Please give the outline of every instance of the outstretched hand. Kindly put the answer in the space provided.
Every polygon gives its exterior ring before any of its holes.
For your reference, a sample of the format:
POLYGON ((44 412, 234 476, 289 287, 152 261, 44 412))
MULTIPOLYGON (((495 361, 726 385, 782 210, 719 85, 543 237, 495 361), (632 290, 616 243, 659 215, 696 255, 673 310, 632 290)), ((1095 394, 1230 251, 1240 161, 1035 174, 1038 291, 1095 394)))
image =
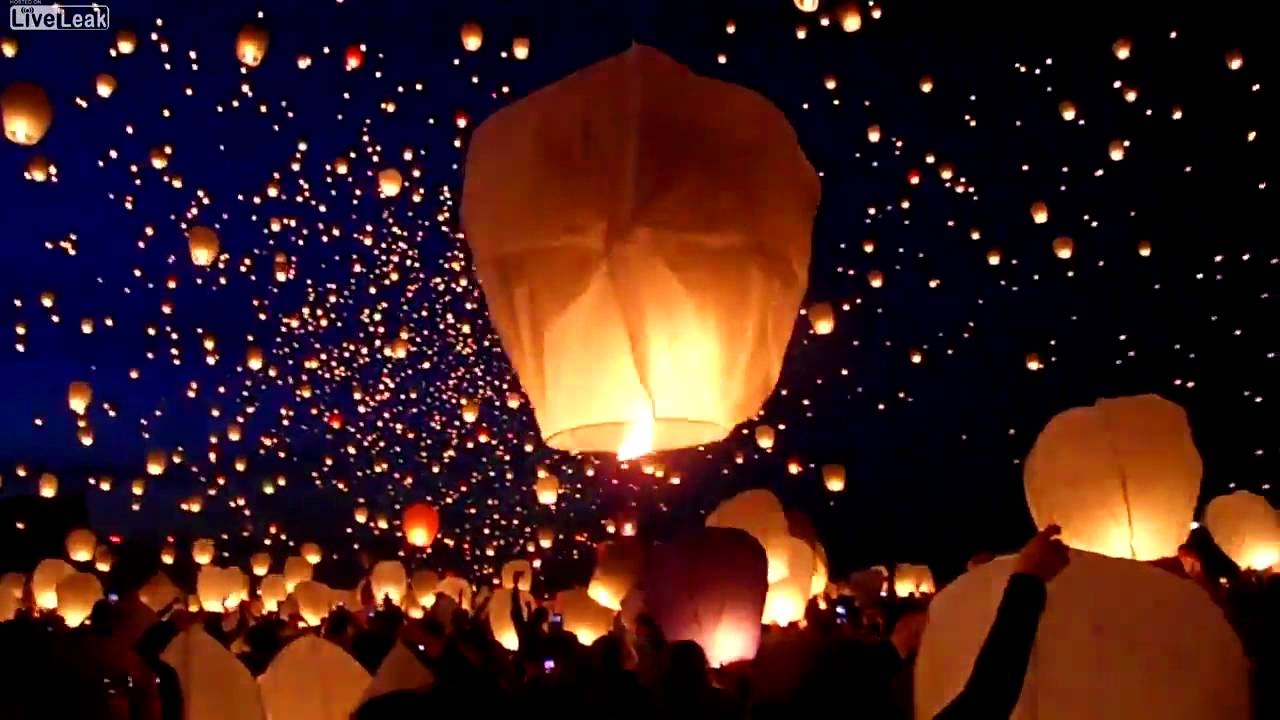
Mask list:
POLYGON ((1032 575, 1047 583, 1056 577, 1070 562, 1067 548, 1058 537, 1061 533, 1061 528, 1057 525, 1049 525, 1035 535, 1020 552, 1015 563, 1014 572, 1032 575))

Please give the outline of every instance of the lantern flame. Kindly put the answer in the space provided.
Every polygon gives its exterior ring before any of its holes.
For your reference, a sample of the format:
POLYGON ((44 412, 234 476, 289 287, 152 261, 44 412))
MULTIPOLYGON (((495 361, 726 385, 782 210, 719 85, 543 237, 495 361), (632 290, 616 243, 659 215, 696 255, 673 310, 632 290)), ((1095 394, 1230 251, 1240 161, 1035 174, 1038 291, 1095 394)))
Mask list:
POLYGON ((647 409, 637 413, 635 420, 628 427, 619 446, 616 454, 619 461, 624 461, 638 458, 649 453, 653 447, 654 433, 654 419, 651 411, 647 409))

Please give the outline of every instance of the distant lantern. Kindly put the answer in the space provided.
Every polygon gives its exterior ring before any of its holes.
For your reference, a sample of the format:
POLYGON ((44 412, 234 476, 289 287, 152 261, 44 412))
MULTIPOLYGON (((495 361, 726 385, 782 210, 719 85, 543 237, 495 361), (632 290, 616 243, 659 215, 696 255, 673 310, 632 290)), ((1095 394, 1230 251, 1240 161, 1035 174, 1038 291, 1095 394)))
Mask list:
POLYGON ((406 508, 402 522, 404 534, 407 542, 413 546, 423 548, 430 546, 438 534, 440 520, 438 510, 427 503, 416 503, 406 508))
POLYGON ((557 503, 560 487, 558 479, 552 475, 548 474, 538 478, 535 483, 535 492, 537 500, 540 504, 547 505, 553 505, 557 503))
POLYGON ((356 523, 362 525, 368 522, 369 516, 369 511, 366 506, 360 505, 355 508, 353 512, 353 518, 356 523))
POLYGON ((909 359, 912 364, 921 364, 923 360, 923 354, 921 350, 917 349, 911 349, 909 352, 909 359))
POLYGON ((344 157, 340 157, 335 160, 334 165, 335 172, 340 175, 347 175, 349 168, 349 161, 344 157))
POLYGON ((313 566, 319 563, 323 558, 323 552, 321 548, 318 544, 311 542, 303 543, 299 551, 300 556, 307 562, 313 566))
POLYGON ((32 157, 28 164, 27 172, 31 179, 36 182, 45 182, 55 171, 53 166, 48 159, 41 155, 37 155, 32 157))
POLYGON ((1068 259, 1072 257, 1074 249, 1074 243, 1071 237, 1067 236, 1059 236, 1053 241, 1052 246, 1054 254, 1058 259, 1068 259))
POLYGON ((396 168, 388 168, 378 172, 379 189, 384 197, 395 197, 400 193, 403 182, 401 174, 396 168))
POLYGON ((923 565, 900 564, 895 567, 893 575, 893 584, 894 594, 900 598, 912 596, 932 595, 936 590, 933 577, 929 568, 923 565))
POLYGON ((172 565, 176 560, 176 549, 171 545, 165 545, 160 552, 160 559, 163 565, 172 565))
POLYGON ((802 472, 804 467, 800 460, 792 458, 787 461, 787 471, 792 475, 798 475, 802 472))
POLYGON ((247 352, 246 361, 246 366, 251 370, 259 370, 263 367, 264 359, 263 351, 259 348, 255 347, 250 347, 247 352))
POLYGON ((993 248, 986 253, 986 260, 988 265, 993 266, 1001 265, 1002 257, 1001 251, 997 248, 993 248))
POLYGON ((95 85, 97 94, 102 98, 109 98, 113 93, 117 86, 117 81, 112 75, 105 73, 97 74, 95 85))
POLYGON ((7 58, 12 58, 16 56, 19 49, 19 45, 17 39, 12 37, 4 37, 0 39, 0 54, 7 58))
POLYGON ((831 304, 827 302, 820 302, 812 305, 807 309, 807 314, 814 333, 818 335, 825 335, 829 334, 833 331, 835 323, 835 317, 833 308, 831 304))
POLYGON ((154 449, 148 452, 146 459, 146 471, 148 475, 155 476, 159 476, 163 474, 166 468, 168 460, 168 454, 163 450, 154 449))
POLYGON ((835 75, 829 74, 824 77, 823 84, 827 90, 836 90, 838 83, 838 81, 835 75))
POLYGON ((40 477, 38 483, 38 493, 41 498, 52 498, 56 496, 58 491, 58 480, 56 476, 51 473, 43 473, 40 477))
POLYGON ((1077 116, 1077 108, 1074 102, 1070 101, 1063 101, 1059 103, 1058 109, 1062 119, 1069 122, 1075 120, 1077 116))
POLYGON ((137 47, 137 36, 133 31, 126 29, 119 31, 116 36, 116 48, 119 53, 123 55, 128 55, 133 53, 137 47))
POLYGON ((472 22, 468 22, 462 25, 460 33, 462 45, 466 51, 475 52, 479 50, 483 43, 483 29, 478 23, 472 22))
POLYGON ((776 438, 776 433, 773 427, 766 425, 760 425, 755 428, 754 434, 756 443, 761 449, 769 450, 774 446, 776 438))
POLYGON ((463 404, 462 413, 463 422, 472 423, 477 420, 479 413, 479 405, 473 400, 468 400, 463 404))
POLYGON ((1202 466, 1183 408, 1154 394, 1099 400, 1095 405, 1070 409, 1054 417, 1039 435, 1024 465, 1024 485, 1032 517, 1038 527, 1057 524, 1063 528, 1063 541, 1071 547, 1111 556, 1146 561, 1172 556, 1187 535, 1199 492, 1202 466))
POLYGON ((522 403, 522 398, 519 392, 511 391, 506 394, 506 403, 507 407, 514 410, 519 408, 522 403))
POLYGON ((774 387, 807 279, 812 223, 821 187, 783 114, 754 92, 697 76, 654 49, 640 45, 536 92, 491 116, 475 133, 465 172, 464 226, 496 328, 520 378, 547 444, 561 451, 616 452, 622 459, 721 440, 757 411, 774 387), (546 313, 525 313, 527 298, 557 298, 546 313), (644 88, 623 102, 618 86, 644 88), (742 159, 731 169, 721 161, 725 156, 742 159), (680 258, 702 257, 696 268, 680 258), (730 124, 745 132, 724 133, 730 124))
POLYGON ((1113 161, 1119 161, 1124 159, 1128 144, 1126 141, 1118 140, 1114 140, 1109 143, 1108 150, 1109 158, 1113 161))
POLYGON ((543 549, 549 549, 553 546, 555 538, 555 532, 553 528, 548 527, 544 527, 539 529, 537 537, 538 539, 538 545, 543 549))
POLYGON ((95 549, 93 557, 94 568, 97 572, 104 573, 110 572, 114 562, 114 558, 108 546, 104 545, 100 545, 95 549))
POLYGON ((1142 257, 1147 257, 1151 255, 1152 249, 1152 245, 1150 241, 1142 240, 1137 245, 1138 254, 1142 257))
POLYGON ((1034 353, 1028 353, 1025 358, 1025 365, 1028 370, 1035 371, 1042 369, 1043 365, 1039 355, 1033 352, 1034 353))
POLYGON ((530 38, 522 36, 516 36, 512 42, 512 54, 515 59, 523 61, 529 57, 530 51, 530 38))
POLYGON ((931 93, 934 87, 934 81, 932 77, 928 75, 921 77, 919 83, 919 87, 922 93, 931 93))
POLYGON ((1218 547, 1241 568, 1262 571, 1280 563, 1280 518, 1265 497, 1241 490, 1230 494, 1217 497, 1210 501, 1205 512, 1205 525, 1218 547))
POLYGON ((1127 38, 1121 38, 1113 43, 1112 50, 1116 58, 1123 61, 1129 59, 1131 55, 1132 45, 1131 41, 1127 38))
POLYGON ((219 253, 219 239, 215 231, 205 226, 193 226, 188 233, 189 252, 194 265, 201 267, 208 267, 214 263, 219 253))
POLYGON ((352 45, 347 48, 344 59, 344 65, 346 70, 351 71, 358 69, 362 66, 364 59, 364 53, 358 45, 352 45))
POLYGON ((71 382, 68 389, 68 405, 71 411, 78 415, 83 415, 87 411, 92 399, 92 387, 88 382, 80 381, 71 382))
POLYGON ((69 559, 74 562, 84 563, 92 560, 96 546, 97 539, 92 530, 82 528, 71 531, 65 539, 66 552, 69 559))
POLYGON ((207 565, 213 561, 215 553, 215 547, 213 539, 195 539, 192 544, 192 559, 198 565, 207 565))
POLYGON ((831 492, 840 492, 845 489, 846 481, 846 471, 843 465, 837 464, 828 464, 821 467, 822 476, 826 489, 831 492))
POLYGON ((246 24, 240 29, 236 43, 236 55, 240 62, 249 67, 257 67, 262 61, 268 48, 269 36, 265 29, 252 24, 246 24))
POLYGON ((152 149, 149 154, 149 159, 153 168, 157 170, 162 170, 167 167, 169 160, 169 156, 165 149, 157 147, 152 149))
POLYGON ((844 32, 850 33, 858 31, 862 26, 862 17, 859 9, 856 4, 852 2, 848 2, 839 8, 838 13, 839 22, 844 32))
POLYGON ((82 446, 89 447, 93 445, 94 439, 94 434, 92 428, 85 426, 79 428, 77 431, 77 437, 82 446))
POLYGON ((1049 210, 1047 204, 1041 201, 1037 201, 1032 203, 1030 210, 1031 215, 1035 224, 1043 224, 1047 222, 1049 217, 1049 210))
POLYGON ((136 497, 140 497, 145 494, 146 482, 143 478, 135 478, 131 483, 131 494, 136 497))
POLYGON ((1225 58, 1228 69, 1234 71, 1241 69, 1243 67, 1244 61, 1243 55, 1241 51, 1237 49, 1233 49, 1227 53, 1225 58))
POLYGON ((867 274, 868 282, 872 288, 879 288, 883 286, 884 282, 884 276, 882 272, 878 270, 872 270, 867 274))
POLYGON ((37 144, 43 137, 51 124, 53 117, 53 107, 45 90, 38 85, 25 82, 15 82, 7 87, 0 96, 0 118, 2 118, 5 137, 15 144, 29 146, 37 144))
POLYGON ((816 12, 820 4, 820 0, 794 0, 795 7, 801 11, 807 13, 816 12))
POLYGON ((872 124, 868 126, 867 133, 867 138, 870 143, 878 143, 881 139, 882 133, 880 125, 876 124, 872 124))
POLYGON ((273 271, 276 282, 284 282, 288 280, 289 274, 289 260, 287 255, 282 252, 277 252, 274 257, 273 262, 273 271))

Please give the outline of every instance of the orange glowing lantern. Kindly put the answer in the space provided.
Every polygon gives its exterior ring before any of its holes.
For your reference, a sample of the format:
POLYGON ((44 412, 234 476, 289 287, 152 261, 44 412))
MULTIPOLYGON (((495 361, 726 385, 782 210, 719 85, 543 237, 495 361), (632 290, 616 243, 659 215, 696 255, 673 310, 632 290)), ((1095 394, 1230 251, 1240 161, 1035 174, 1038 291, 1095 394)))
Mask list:
POLYGON ((406 540, 410 545, 425 548, 432 544, 439 530, 439 514, 435 508, 425 503, 416 503, 406 508, 403 519, 403 527, 406 540))

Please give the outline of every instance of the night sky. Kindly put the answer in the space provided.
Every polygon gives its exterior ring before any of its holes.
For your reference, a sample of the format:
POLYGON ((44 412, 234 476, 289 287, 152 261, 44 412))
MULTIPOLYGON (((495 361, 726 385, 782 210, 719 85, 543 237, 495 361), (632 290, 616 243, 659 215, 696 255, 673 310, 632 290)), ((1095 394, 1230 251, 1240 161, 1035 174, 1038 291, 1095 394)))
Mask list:
POLYGON ((17 56, 0 58, 0 89, 20 80, 42 85, 54 105, 54 123, 36 147, 0 143, 0 330, 0 496, 33 495, 41 472, 57 474, 62 494, 86 493, 96 528, 131 535, 221 536, 227 551, 318 539, 330 553, 350 554, 353 543, 385 555, 405 548, 388 531, 354 523, 357 504, 398 522, 397 503, 422 498, 442 508, 442 535, 424 562, 489 570, 524 550, 538 527, 556 527, 555 558, 587 557, 609 521, 638 516, 641 535, 665 537, 740 489, 767 485, 817 524, 836 572, 896 561, 954 564, 977 550, 1015 548, 1032 528, 1022 493, 1022 459, 1054 413, 1104 397, 1155 392, 1186 407, 1205 463, 1204 499, 1238 487, 1271 497, 1277 470, 1277 289, 1280 260, 1270 216, 1272 34, 1248 4, 1034 3, 1035 11, 1005 3, 860 2, 861 29, 845 33, 832 0, 806 15, 789 0, 271 2, 111 2, 111 32, 16 32, 17 56), (835 332, 818 336, 799 312, 781 381, 759 420, 781 429, 771 452, 756 447, 751 421, 722 443, 621 466, 612 457, 574 458, 541 446, 529 404, 507 403, 519 386, 489 324, 457 221, 469 133, 493 111, 577 69, 624 50, 635 40, 656 46, 700 73, 756 89, 784 110, 823 183, 807 301, 836 306, 835 332), (223 257, 211 268, 193 266, 185 238, 190 224, 216 227, 223 257), (93 446, 83 446, 66 400, 69 382, 91 382, 93 446), (248 70, 236 60, 236 33, 250 21, 271 32, 265 60, 248 70), (183 454, 137 498, 129 492, 151 449, 183 454), (557 508, 537 505, 532 488, 539 465, 562 480, 557 508), (395 166, 407 181, 397 197, 379 198, 376 173, 395 166), (826 491, 818 469, 827 462, 847 466, 847 489, 826 491), (467 53, 458 32, 468 20, 483 26, 483 47, 467 53), (126 27, 139 37, 135 53, 116 53, 116 33, 126 27), (38 154, 57 168, 42 184, 29 174, 38 154), (530 38, 529 59, 511 58, 512 37, 530 38), (94 92, 100 72, 118 82, 109 99, 94 92), (264 351, 263 370, 245 367, 250 347, 264 351), (1054 256, 1057 237, 1072 238, 1071 258, 1054 256), (286 279, 273 277, 276 253, 287 254, 286 279), (1035 201, 1048 204, 1048 223, 1032 222, 1035 201), (387 353, 398 336, 407 339, 406 357, 387 353), (350 47, 363 48, 358 68, 347 68, 350 47), (181 509, 195 495, 205 499, 201 513, 181 509), (466 400, 480 409, 474 423, 462 418, 466 400))

